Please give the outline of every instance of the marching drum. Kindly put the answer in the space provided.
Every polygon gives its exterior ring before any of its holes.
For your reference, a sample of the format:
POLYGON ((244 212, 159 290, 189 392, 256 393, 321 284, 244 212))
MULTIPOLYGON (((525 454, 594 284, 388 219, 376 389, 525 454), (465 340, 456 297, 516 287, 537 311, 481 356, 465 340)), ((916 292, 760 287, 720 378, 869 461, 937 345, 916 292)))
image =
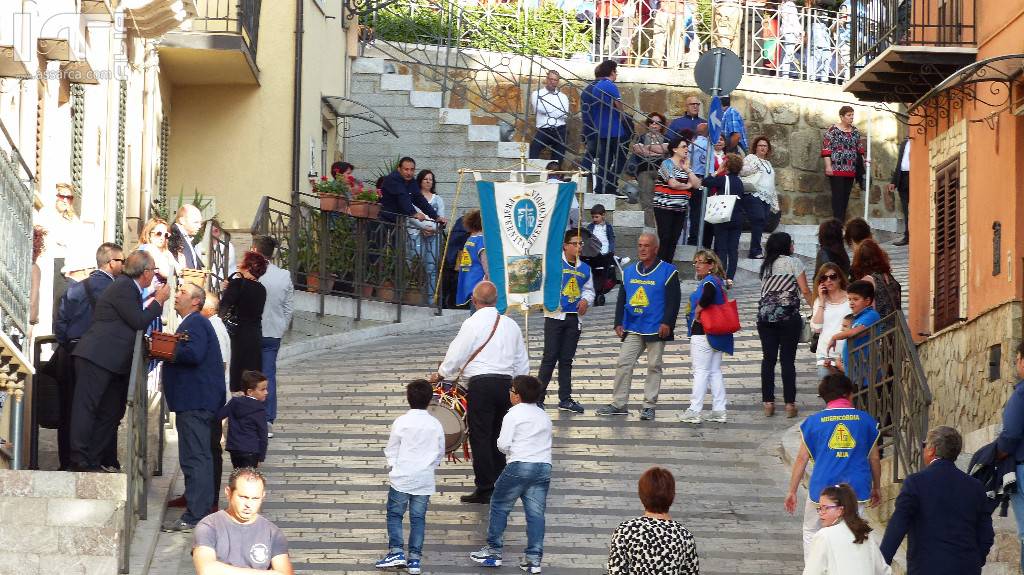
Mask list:
POLYGON ((464 443, 468 435, 468 429, 466 421, 467 403, 465 394, 461 388, 448 382, 440 382, 434 389, 434 396, 426 411, 432 415, 440 421, 445 435, 445 447, 446 453, 451 454, 464 443))

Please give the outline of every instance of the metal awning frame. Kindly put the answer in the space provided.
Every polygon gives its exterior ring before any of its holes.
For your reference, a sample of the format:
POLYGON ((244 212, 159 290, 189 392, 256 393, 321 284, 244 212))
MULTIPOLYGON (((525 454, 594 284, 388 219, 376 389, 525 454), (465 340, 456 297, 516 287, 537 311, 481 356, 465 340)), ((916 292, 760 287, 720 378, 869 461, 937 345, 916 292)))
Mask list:
POLYGON ((339 96, 323 96, 322 101, 335 117, 340 129, 344 123, 343 137, 352 138, 371 134, 382 133, 389 134, 399 138, 397 133, 384 116, 366 105, 348 98, 339 96), (351 119, 358 119, 378 127, 379 129, 352 134, 348 133, 351 119))
POLYGON ((936 128, 941 120, 946 120, 955 110, 966 110, 966 104, 980 103, 991 109, 982 117, 971 118, 964 114, 965 119, 973 123, 985 122, 990 129, 996 129, 998 116, 1012 106, 1014 84, 1024 77, 1024 53, 997 56, 972 63, 951 74, 908 107, 908 125, 917 127, 918 133, 923 134, 930 128, 936 128))

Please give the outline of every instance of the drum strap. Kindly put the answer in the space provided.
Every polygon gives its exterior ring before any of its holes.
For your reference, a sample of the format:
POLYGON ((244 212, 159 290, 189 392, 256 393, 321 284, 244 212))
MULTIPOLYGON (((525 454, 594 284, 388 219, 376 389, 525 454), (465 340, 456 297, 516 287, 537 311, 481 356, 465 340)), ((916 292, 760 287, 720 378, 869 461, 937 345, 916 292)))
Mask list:
POLYGON ((462 367, 454 381, 457 383, 461 378, 464 371, 468 366, 488 344, 495 334, 502 316, 499 312, 493 325, 489 335, 482 345, 479 346, 471 355, 462 367))

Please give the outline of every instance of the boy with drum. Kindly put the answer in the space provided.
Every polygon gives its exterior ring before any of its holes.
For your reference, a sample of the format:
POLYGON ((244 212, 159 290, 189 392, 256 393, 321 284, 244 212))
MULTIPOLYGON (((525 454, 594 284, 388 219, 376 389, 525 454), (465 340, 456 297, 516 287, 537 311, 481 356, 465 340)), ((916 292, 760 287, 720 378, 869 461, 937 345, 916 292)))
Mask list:
POLYGON ((387 503, 387 525, 389 544, 389 553, 374 565, 378 568, 407 568, 409 575, 421 574, 420 562, 425 530, 425 517, 430 496, 435 492, 435 470, 440 464, 445 453, 445 436, 440 422, 426 411, 433 396, 433 388, 425 379, 416 379, 407 386, 407 399, 411 410, 396 419, 392 426, 388 444, 384 451, 390 471, 389 475, 390 485, 387 503), (402 522, 407 507, 410 515, 410 533, 408 547, 408 560, 404 552, 402 522))

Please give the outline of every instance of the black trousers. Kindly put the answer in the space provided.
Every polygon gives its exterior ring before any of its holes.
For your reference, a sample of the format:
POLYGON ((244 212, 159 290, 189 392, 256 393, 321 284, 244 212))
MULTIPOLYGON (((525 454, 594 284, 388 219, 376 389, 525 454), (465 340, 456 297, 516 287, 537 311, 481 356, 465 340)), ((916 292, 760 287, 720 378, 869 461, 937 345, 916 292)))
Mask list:
POLYGON ((897 190, 900 200, 905 223, 905 228, 904 237, 909 237, 909 173, 906 175, 901 175, 900 181, 897 185, 897 190))
POLYGON ((833 216, 841 222, 846 222, 846 216, 847 208, 852 188, 855 181, 855 177, 837 176, 829 176, 829 181, 831 192, 831 201, 833 216))
POLYGON ((577 348, 581 332, 578 316, 574 314, 566 314, 566 319, 545 318, 544 331, 544 351, 537 378, 544 384, 545 394, 556 364, 558 368, 558 396, 560 403, 571 399, 572 364, 577 348))
POLYGON ((768 403, 775 401, 775 369, 776 363, 781 362, 784 399, 785 403, 794 403, 796 399, 796 376, 795 361, 802 325, 802 319, 798 317, 793 320, 781 322, 757 322, 757 328, 762 347, 761 377, 762 393, 762 401, 768 403))
POLYGON ((247 452, 231 451, 230 455, 232 466, 236 469, 248 467, 257 468, 259 464, 259 455, 256 453, 247 452))
POLYGON ((102 463, 106 465, 114 463, 109 460, 111 447, 116 457, 116 438, 118 426, 125 413, 129 374, 115 374, 84 358, 75 357, 76 384, 71 416, 71 425, 69 443, 71 464, 76 467, 95 468, 102 463))
MULTIPOLYGON (((694 190, 689 202, 689 228, 687 240, 688 245, 697 246, 701 220, 703 215, 701 204, 703 200, 701 190, 694 190)), ((711 248, 714 235, 713 225, 705 222, 702 246, 707 249, 711 248)))
POLYGON ((511 376, 492 374, 484 374, 470 378, 467 397, 468 403, 468 429, 476 489, 482 491, 492 491, 495 483, 506 463, 506 456, 497 449, 496 441, 500 433, 503 417, 511 407, 509 392, 511 388, 511 376))
MULTIPOLYGON (((221 439, 223 435, 223 421, 214 417, 211 426, 210 444, 213 464, 213 502, 214 506, 219 508, 219 504, 221 492, 223 465, 223 450, 221 446, 221 439)), ((232 462, 234 460, 232 454, 232 462)))
POLYGON ((555 126, 538 128, 534 137, 529 146, 529 158, 534 159, 541 158, 542 152, 546 149, 550 150, 551 161, 563 162, 566 145, 567 125, 555 126))
POLYGON ((59 412, 59 420, 57 432, 58 453, 60 469, 65 471, 72 466, 70 445, 72 406, 74 405, 75 379, 74 358, 71 354, 74 348, 75 343, 71 343, 66 346, 61 344, 56 350, 57 358, 57 373, 59 412))
POLYGON ((653 208, 659 241, 658 258, 669 263, 673 263, 676 247, 683 230, 688 219, 688 214, 686 210, 678 211, 658 208, 653 208))

